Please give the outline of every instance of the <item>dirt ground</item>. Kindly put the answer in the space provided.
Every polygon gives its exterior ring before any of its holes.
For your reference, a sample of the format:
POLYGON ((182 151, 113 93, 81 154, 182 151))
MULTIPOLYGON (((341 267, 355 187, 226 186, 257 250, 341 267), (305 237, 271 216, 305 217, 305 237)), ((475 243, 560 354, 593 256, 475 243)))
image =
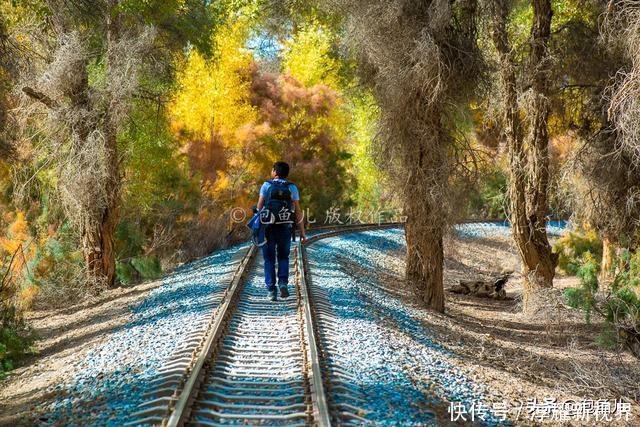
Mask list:
POLYGON ((70 366, 76 366, 78 361, 83 360, 88 351, 108 339, 110 334, 130 319, 129 307, 145 298, 149 291, 160 285, 160 281, 131 287, 109 290, 97 298, 59 310, 36 311, 29 314, 27 320, 40 338, 36 343, 37 354, 24 361, 22 366, 12 371, 8 377, 0 382, 0 426, 22 426, 33 425, 44 406, 56 397, 47 389, 61 383, 69 381, 74 373, 70 366))
MULTIPOLYGON (((496 300, 446 292, 446 313, 442 315, 426 312, 423 318, 424 324, 435 334, 435 340, 460 357, 449 359, 470 377, 488 385, 491 402, 509 402, 509 406, 517 406, 535 398, 540 402, 547 398, 553 398, 560 402, 571 400, 581 402, 587 399, 620 399, 631 404, 632 414, 628 422, 618 421, 614 415, 610 423, 580 422, 564 422, 557 425, 640 425, 640 362, 627 351, 604 350, 593 341, 601 327, 599 319, 593 319, 591 325, 586 325, 583 315, 563 304, 562 289, 578 284, 576 277, 557 277, 552 292, 552 304, 544 315, 531 319, 520 314, 520 301, 522 293, 522 277, 516 273, 507 284, 507 300, 496 300)), ((503 270, 520 271, 518 253, 509 238, 494 237, 468 239, 450 238, 445 244, 445 288, 449 288, 460 280, 475 280, 498 277, 503 270)), ((396 256, 392 276, 385 283, 402 283, 404 264, 401 257, 396 256)), ((394 286, 389 292, 406 299, 408 304, 414 304, 411 290, 405 282, 403 287, 394 286)), ((525 409, 518 420, 513 419, 517 425, 537 424, 528 420, 525 409)))

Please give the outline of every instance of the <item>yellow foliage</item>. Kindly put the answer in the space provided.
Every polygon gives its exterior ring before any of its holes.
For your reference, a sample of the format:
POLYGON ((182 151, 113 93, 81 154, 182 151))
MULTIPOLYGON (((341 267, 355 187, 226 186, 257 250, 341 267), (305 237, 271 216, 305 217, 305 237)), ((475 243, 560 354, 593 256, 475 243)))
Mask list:
POLYGON ((371 93, 367 93, 360 99, 354 100, 352 107, 352 120, 351 124, 352 140, 351 150, 353 155, 352 161, 353 173, 357 178, 358 182, 355 198, 359 208, 371 209, 376 207, 379 202, 382 177, 371 155, 371 148, 375 133, 375 124, 378 114, 378 108, 371 93))
POLYGON ((338 70, 340 66, 338 61, 330 56, 334 36, 331 31, 315 20, 312 20, 302 26, 292 39, 285 44, 285 50, 283 60, 283 68, 286 73, 291 75, 305 86, 309 87, 321 83, 334 90, 340 90, 338 70))
POLYGON ((21 290, 20 295, 20 303, 23 309, 27 309, 31 307, 35 298, 39 292, 39 288, 35 285, 29 285, 21 290))
POLYGON ((170 108, 170 115, 172 122, 172 130, 176 132, 187 132, 192 138, 208 140, 215 134, 220 135, 226 147, 238 147, 239 143, 236 137, 236 130, 244 124, 255 120, 257 115, 249 100, 253 56, 244 46, 249 34, 250 24, 249 19, 241 15, 233 19, 216 33, 215 42, 217 49, 214 59, 207 59, 194 50, 190 51, 178 74, 178 84, 180 88, 170 108))
POLYGON ((228 190, 231 185, 231 182, 228 175, 225 172, 221 171, 217 171, 218 178, 215 185, 214 190, 214 194, 218 194, 226 190, 228 190))

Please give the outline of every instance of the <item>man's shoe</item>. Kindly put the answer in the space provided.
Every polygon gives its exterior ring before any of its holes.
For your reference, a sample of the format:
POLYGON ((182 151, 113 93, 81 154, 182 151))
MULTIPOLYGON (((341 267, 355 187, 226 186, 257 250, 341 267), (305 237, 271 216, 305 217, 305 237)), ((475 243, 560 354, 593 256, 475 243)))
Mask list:
POLYGON ((282 298, 286 298, 289 296, 289 292, 287 286, 285 285, 279 287, 280 291, 280 295, 282 298))
POLYGON ((269 291, 269 299, 272 301, 277 301, 277 294, 276 289, 272 289, 274 290, 269 291))

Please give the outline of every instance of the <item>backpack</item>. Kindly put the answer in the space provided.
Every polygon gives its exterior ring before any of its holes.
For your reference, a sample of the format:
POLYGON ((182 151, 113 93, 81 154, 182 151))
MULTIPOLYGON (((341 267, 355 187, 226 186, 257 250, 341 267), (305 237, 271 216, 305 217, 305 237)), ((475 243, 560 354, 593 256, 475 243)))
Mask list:
POLYGON ((264 207, 268 212, 268 218, 267 223, 272 224, 292 224, 294 221, 294 213, 292 199, 292 195, 290 187, 293 183, 285 180, 269 180, 270 186, 266 194, 264 207))

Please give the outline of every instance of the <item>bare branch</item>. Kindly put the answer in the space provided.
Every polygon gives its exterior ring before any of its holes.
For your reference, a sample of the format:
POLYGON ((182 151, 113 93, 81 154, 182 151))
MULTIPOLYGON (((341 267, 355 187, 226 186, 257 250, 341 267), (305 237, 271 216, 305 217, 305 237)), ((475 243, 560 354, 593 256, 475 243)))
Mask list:
POLYGON ((27 86, 21 88, 23 92, 31 98, 42 103, 43 104, 52 109, 58 108, 58 103, 45 94, 39 91, 33 89, 27 86))

